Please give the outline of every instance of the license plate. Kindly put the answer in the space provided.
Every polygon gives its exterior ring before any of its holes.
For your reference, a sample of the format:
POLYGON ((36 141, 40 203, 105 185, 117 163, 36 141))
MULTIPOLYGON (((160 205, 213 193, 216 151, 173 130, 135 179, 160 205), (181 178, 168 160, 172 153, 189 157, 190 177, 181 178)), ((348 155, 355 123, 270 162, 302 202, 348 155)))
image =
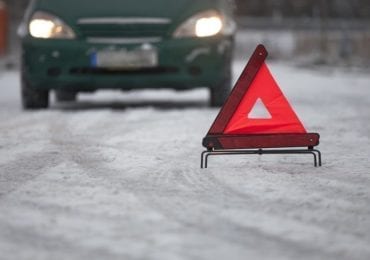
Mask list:
POLYGON ((93 67, 102 68, 125 69, 148 68, 158 66, 158 55, 156 50, 152 49, 145 50, 140 49, 134 50, 129 51, 125 50, 110 50, 100 51, 91 55, 91 64, 93 67))

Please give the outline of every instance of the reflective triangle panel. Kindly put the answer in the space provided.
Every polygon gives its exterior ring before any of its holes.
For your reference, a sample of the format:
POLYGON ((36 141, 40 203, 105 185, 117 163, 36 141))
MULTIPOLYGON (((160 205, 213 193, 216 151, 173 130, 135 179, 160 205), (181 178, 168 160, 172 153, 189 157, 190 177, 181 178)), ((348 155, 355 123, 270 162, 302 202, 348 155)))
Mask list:
POLYGON ((296 114, 274 79, 265 63, 263 63, 261 67, 248 90, 244 95, 244 96, 228 123, 224 131, 225 134, 260 134, 283 133, 306 133, 306 131, 296 114), (258 99, 261 99, 266 108, 270 114, 272 118, 249 118, 248 115, 252 110, 258 99))

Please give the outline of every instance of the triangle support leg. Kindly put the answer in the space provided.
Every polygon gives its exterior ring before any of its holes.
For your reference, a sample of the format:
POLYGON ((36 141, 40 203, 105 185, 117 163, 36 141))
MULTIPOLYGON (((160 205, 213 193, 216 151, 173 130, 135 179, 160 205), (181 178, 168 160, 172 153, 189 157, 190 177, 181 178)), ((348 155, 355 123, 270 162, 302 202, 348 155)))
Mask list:
POLYGON ((314 167, 321 167, 322 163, 321 152, 316 149, 307 148, 309 149, 254 149, 236 150, 230 149, 210 150, 206 150, 201 153, 201 168, 208 168, 208 160, 210 156, 236 155, 247 155, 254 154, 258 155, 271 154, 309 154, 313 155, 314 163, 314 167))

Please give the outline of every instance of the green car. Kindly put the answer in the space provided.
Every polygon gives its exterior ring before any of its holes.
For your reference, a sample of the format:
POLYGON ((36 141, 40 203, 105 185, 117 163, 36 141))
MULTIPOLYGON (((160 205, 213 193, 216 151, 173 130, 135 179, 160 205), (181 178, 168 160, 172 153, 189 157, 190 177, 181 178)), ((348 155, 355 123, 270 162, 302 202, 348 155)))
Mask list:
POLYGON ((210 106, 221 106, 228 95, 231 85, 231 66, 234 41, 235 25, 232 14, 233 2, 228 0, 64 0, 33 0, 30 4, 18 32, 22 41, 21 96, 24 109, 47 108, 49 104, 49 93, 54 90, 58 101, 75 101, 78 92, 90 92, 100 89, 117 89, 126 90, 144 88, 160 88, 189 89, 197 87, 208 87, 210 91, 210 106))

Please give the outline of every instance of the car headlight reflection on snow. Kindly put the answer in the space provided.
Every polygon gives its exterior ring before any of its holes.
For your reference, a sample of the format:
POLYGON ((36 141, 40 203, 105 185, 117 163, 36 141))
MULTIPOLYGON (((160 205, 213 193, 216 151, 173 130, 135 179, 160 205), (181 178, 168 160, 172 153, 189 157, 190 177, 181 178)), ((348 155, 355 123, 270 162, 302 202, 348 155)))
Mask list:
POLYGON ((71 39, 75 38, 75 34, 72 29, 61 20, 57 17, 48 13, 39 11, 34 14, 31 19, 28 27, 30 35, 35 38, 52 39, 50 38, 59 39, 71 39))
POLYGON ((191 17, 178 27, 174 34, 174 38, 199 37, 207 37, 214 36, 218 34, 228 35, 233 33, 235 27, 235 23, 223 15, 216 11, 207 11, 195 15, 191 17))

